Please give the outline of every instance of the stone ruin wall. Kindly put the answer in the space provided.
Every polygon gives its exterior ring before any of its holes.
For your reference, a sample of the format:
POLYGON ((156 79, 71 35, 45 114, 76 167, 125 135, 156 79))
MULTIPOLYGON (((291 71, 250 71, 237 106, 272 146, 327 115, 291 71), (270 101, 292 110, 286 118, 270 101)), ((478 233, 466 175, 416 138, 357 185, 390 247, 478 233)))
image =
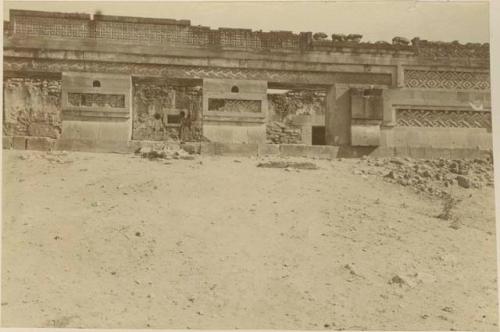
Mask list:
POLYGON ((305 126, 294 120, 299 116, 308 118, 316 116, 324 116, 326 111, 325 96, 327 95, 322 91, 298 90, 292 90, 282 94, 272 94, 268 95, 268 103, 269 107, 268 114, 268 121, 266 131, 266 142, 276 144, 310 144, 310 142, 304 142, 304 131, 309 129, 306 126, 309 126, 311 121, 306 121, 305 126))
POLYGON ((60 137, 62 124, 61 113, 61 79, 17 77, 15 78, 4 78, 3 132, 3 136, 27 136, 42 137, 56 139, 60 137))
MULTIPOLYGON (((416 38, 411 41, 398 37, 391 42, 364 43, 358 35, 349 36, 283 32, 265 32, 242 29, 223 29, 213 30, 207 27, 191 26, 189 21, 117 17, 97 15, 92 19, 87 14, 64 14, 21 11, 11 11, 11 22, 4 22, 4 32, 6 36, 45 38, 67 40, 98 40, 129 44, 164 45, 179 47, 197 47, 221 49, 253 50, 280 49, 287 52, 320 51, 345 53, 353 52, 376 56, 387 54, 399 55, 403 53, 416 61, 414 66, 402 64, 399 87, 407 91, 404 103, 395 106, 393 122, 396 128, 485 128, 491 133, 491 113, 488 98, 479 96, 489 94, 490 88, 489 74, 486 65, 489 61, 489 44, 430 42, 416 38), (458 94, 475 92, 484 103, 477 104, 479 111, 468 107, 442 105, 434 109, 430 104, 414 103, 413 91, 458 92, 449 105, 464 104, 458 94), (444 65, 449 60, 460 60, 461 66, 444 65), (468 68, 466 61, 474 64, 468 68)), ((4 115, 3 134, 9 136, 33 136, 57 139, 61 132, 60 80, 51 78, 6 77, 4 88, 4 115)), ((193 116, 193 129, 188 140, 201 140, 201 91, 192 87, 169 86, 162 83, 147 84, 136 81, 133 87, 132 139, 149 140, 178 140, 178 131, 175 125, 164 125, 164 118, 182 110, 188 110, 193 116)), ((257 78, 270 81, 277 78, 293 83, 296 78, 308 77, 307 84, 330 84, 332 73, 279 71, 253 69, 182 66, 162 66, 158 64, 129 64, 89 62, 84 65, 74 61, 66 68, 68 61, 60 60, 51 64, 35 61, 28 65, 29 70, 52 71, 48 66, 58 67, 55 71, 124 72, 141 77, 160 73, 164 77, 202 78, 206 77, 252 79, 257 78)), ((303 111, 298 106, 298 113, 284 118, 277 117, 275 109, 281 97, 269 96, 270 122, 267 127, 267 141, 275 143, 307 143, 302 140, 304 127, 295 125, 292 119, 303 111)), ((22 59, 10 57, 5 68, 21 75, 26 67, 22 59)), ((295 91, 285 97, 290 109, 294 109, 294 101, 305 98, 295 91)))
POLYGON ((190 123, 190 127, 186 129, 183 141, 202 141, 202 95, 201 86, 184 86, 172 85, 168 83, 136 80, 133 84, 133 110, 132 139, 137 140, 168 141, 180 141, 179 132, 180 111, 184 112, 188 118, 190 123))
MULTIPOLYGON (((183 110, 188 116, 192 125, 185 132, 184 141, 202 141, 202 125, 201 121, 202 103, 202 95, 201 86, 188 86, 172 85, 165 83, 142 81, 134 81, 133 88, 133 103, 132 114, 133 122, 132 139, 137 140, 144 140, 179 141, 179 113, 183 110)), ((61 79, 55 79, 31 77, 9 77, 4 79, 3 128, 3 136, 35 137, 53 139, 60 138, 62 127, 61 79)))

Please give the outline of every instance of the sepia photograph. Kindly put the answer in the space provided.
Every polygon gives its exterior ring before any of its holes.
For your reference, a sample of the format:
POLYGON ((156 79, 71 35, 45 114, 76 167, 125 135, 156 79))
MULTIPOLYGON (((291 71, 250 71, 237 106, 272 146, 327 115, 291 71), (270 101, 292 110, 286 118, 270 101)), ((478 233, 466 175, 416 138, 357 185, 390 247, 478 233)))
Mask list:
POLYGON ((492 93, 490 1, 408 1, 394 1, 3 1, 1 280, 1 328, 18 328, 274 330, 341 330, 499 331, 497 230, 495 214, 494 137, 495 118, 492 93))

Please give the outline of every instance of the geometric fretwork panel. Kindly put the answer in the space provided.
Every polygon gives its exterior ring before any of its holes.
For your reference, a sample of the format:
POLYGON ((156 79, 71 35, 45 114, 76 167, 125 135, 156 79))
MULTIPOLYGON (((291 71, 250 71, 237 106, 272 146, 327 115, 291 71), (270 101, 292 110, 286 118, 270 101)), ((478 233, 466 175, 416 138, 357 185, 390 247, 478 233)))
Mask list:
POLYGON ((440 110, 418 109, 396 109, 396 120, 397 126, 410 127, 432 127, 455 128, 491 128, 491 111, 485 111, 453 110, 440 110))
POLYGON ((411 88, 447 89, 468 90, 490 90, 490 79, 488 73, 451 71, 439 71, 417 70, 404 70, 404 78, 405 86, 411 88))
POLYGON ((227 112, 244 113, 248 112, 253 113, 261 113, 261 100, 247 100, 231 99, 227 99, 209 98, 208 103, 208 110, 211 111, 227 112))
POLYGON ((73 106, 97 107, 125 108, 125 95, 111 94, 89 93, 68 93, 68 103, 73 106))
POLYGON ((88 20, 84 20, 49 17, 38 17, 34 20, 32 17, 26 16, 17 16, 15 26, 16 34, 33 35, 38 36, 51 37, 56 36, 68 38, 89 38, 88 20))

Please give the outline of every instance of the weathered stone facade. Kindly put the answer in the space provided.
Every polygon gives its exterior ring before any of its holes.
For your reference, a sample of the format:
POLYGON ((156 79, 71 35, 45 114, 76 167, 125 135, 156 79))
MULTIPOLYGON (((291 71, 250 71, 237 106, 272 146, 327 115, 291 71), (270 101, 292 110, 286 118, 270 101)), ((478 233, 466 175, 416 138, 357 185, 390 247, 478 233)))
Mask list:
POLYGON ((312 126, 320 126, 324 127, 326 108, 326 95, 325 91, 309 90, 290 90, 285 93, 277 94, 271 94, 268 96, 269 104, 269 120, 266 133, 268 142, 276 144, 284 143, 289 144, 312 144, 312 126))
POLYGON ((61 79, 55 79, 29 78, 23 77, 9 77, 4 79, 4 98, 3 121, 3 136, 31 136, 44 137, 56 139, 60 136, 62 124, 61 115, 61 79))
POLYGON ((179 129, 182 111, 189 120, 189 125, 186 129, 186 135, 181 138, 185 141, 197 141, 201 140, 202 136, 201 115, 202 105, 201 87, 173 86, 165 82, 137 81, 133 83, 133 120, 132 139, 137 140, 180 140, 179 129))
POLYGON ((267 142, 382 148, 431 147, 491 149, 491 115, 489 65, 489 45, 453 42, 437 42, 396 37, 390 42, 367 43, 358 35, 327 35, 323 33, 266 32, 243 29, 214 29, 191 25, 190 21, 79 14, 68 14, 12 10, 9 22, 4 23, 4 137, 43 137, 61 141, 68 147, 100 146, 104 149, 137 141, 209 141, 228 143, 263 144, 267 142), (280 89, 290 91, 285 95, 267 95, 266 89, 280 89), (180 125, 180 112, 186 115, 180 125), (182 126, 183 137, 179 137, 182 126))

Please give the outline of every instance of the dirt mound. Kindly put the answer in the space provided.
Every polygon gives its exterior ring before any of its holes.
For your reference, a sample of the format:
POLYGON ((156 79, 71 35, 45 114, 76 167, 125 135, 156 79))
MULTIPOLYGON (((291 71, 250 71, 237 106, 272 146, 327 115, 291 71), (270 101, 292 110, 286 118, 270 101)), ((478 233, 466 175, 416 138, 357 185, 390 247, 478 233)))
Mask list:
POLYGON ((426 193, 437 196, 446 196, 452 187, 456 186, 464 188, 480 188, 484 186, 493 186, 493 164, 491 159, 472 159, 448 160, 443 158, 432 160, 405 158, 398 158, 377 158, 373 159, 365 158, 361 158, 358 165, 354 170, 354 174, 365 176, 370 175, 381 176, 386 181, 414 188, 417 191, 426 193))

